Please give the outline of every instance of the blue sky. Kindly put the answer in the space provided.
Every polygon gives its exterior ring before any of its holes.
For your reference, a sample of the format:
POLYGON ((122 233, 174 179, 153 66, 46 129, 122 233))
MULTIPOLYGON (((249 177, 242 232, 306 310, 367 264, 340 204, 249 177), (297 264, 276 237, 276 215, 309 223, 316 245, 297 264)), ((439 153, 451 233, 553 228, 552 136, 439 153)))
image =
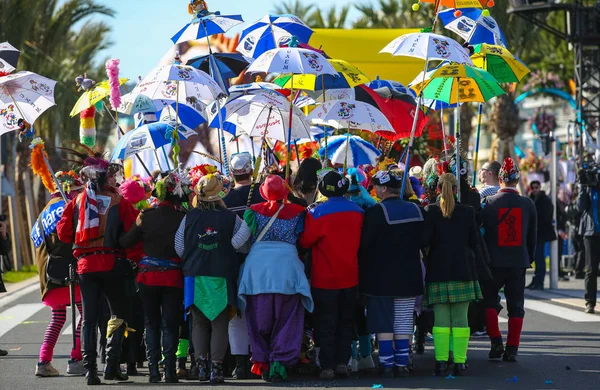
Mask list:
MULTIPOLYGON (((115 18, 97 18, 112 26, 112 43, 111 48, 100 53, 100 58, 107 57, 121 59, 120 73, 122 77, 127 77, 135 80, 138 75, 143 76, 153 68, 168 49, 172 46, 171 37, 191 19, 186 10, 189 0, 97 0, 98 3, 105 5, 116 11, 115 18)), ((259 19, 267 13, 273 13, 276 4, 282 4, 281 0, 223 0, 219 1, 207 0, 209 11, 220 11, 224 14, 241 14, 247 23, 251 23, 259 19)), ((347 1, 337 0, 315 0, 324 11, 332 7, 347 4, 347 1)), ((231 29, 229 34, 240 33, 245 23, 238 28, 231 29)), ((313 0, 302 0, 309 3, 313 0)))

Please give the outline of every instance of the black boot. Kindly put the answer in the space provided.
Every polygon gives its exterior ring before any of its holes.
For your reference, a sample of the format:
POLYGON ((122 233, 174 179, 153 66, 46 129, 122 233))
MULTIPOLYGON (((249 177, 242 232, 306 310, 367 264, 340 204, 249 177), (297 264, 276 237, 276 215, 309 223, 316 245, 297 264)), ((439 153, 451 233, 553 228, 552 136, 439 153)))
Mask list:
POLYGON ((127 375, 130 376, 137 376, 138 374, 137 367, 137 363, 135 362, 131 363, 127 363, 127 375))
POLYGON ((466 371, 467 367, 466 363, 455 363, 454 366, 454 376, 463 376, 465 371, 466 371))
POLYGON ((87 386, 88 385, 98 385, 102 384, 100 379, 98 376, 97 369, 95 368, 93 369, 88 369, 85 376, 87 386))
POLYGON ((161 376, 157 364, 150 364, 149 362, 148 366, 149 370, 149 382, 152 383, 157 383, 161 382, 161 376))
POLYGON ((207 381, 210 379, 210 373, 209 360, 204 357, 200 357, 196 362, 198 373, 198 378, 200 382, 207 381))
POLYGON ((182 379, 184 378, 188 378, 189 374, 189 373, 186 367, 186 359, 185 357, 183 358, 178 358, 177 361, 177 369, 176 371, 177 377, 182 379))
POLYGON ((503 343, 501 338, 497 338, 499 339, 492 339, 491 342, 491 348, 488 356, 490 360, 491 359, 496 359, 501 358, 504 352, 504 348, 503 343))
POLYGON ((211 366, 210 379, 210 383, 212 384, 216 384, 223 383, 224 381, 224 376, 223 363, 216 362, 212 362, 211 366))
POLYGON ((165 383, 179 383, 177 375, 175 358, 174 356, 171 358, 165 359, 164 367, 165 377, 165 383))
POLYGON ((448 368, 448 362, 446 362, 436 361, 435 368, 435 375, 438 376, 443 376, 443 377, 447 376, 448 368))
POLYGON ((192 354, 191 356, 192 358, 190 364, 190 368, 188 372, 188 378, 197 378, 199 373, 198 372, 198 368, 196 358, 195 360, 192 354))
POLYGON ((236 366, 232 374, 232 378, 238 380, 248 379, 249 375, 249 357, 246 355, 235 355, 236 361, 236 366))
POLYGON ((106 350, 107 356, 107 362, 104 373, 104 380, 128 381, 128 376, 122 373, 119 364, 123 339, 124 339, 125 325, 123 324, 110 335, 107 340, 107 346, 106 350))
POLYGON ((426 338, 426 334, 419 329, 417 330, 416 341, 414 346, 414 350, 416 354, 423 354, 424 352, 424 347, 426 338))
POLYGON ((518 348, 517 346, 509 346, 507 345, 504 353, 502 357, 504 362, 517 362, 518 348))

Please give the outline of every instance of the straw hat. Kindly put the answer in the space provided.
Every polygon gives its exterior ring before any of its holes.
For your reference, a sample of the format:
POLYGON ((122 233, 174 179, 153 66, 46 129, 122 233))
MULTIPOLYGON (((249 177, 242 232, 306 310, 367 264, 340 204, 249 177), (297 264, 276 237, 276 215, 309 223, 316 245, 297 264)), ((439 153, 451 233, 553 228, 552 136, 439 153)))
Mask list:
POLYGON ((200 178, 200 179, 195 187, 195 191, 200 201, 209 202, 217 201, 225 197, 229 191, 228 180, 218 172, 213 174, 209 174, 200 178))

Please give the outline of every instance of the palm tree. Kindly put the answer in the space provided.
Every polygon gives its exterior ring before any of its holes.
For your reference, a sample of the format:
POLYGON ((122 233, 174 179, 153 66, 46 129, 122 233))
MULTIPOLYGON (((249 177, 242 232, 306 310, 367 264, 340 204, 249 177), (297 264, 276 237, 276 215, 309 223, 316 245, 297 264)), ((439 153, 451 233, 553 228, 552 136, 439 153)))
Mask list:
POLYGON ((311 3, 307 4, 305 2, 298 0, 288 0, 288 1, 274 7, 274 12, 278 14, 291 14, 297 16, 303 20, 307 20, 311 11, 314 9, 315 5, 311 3))
POLYGON ((411 7, 414 1, 410 0, 377 0, 376 7, 372 4, 362 5, 354 5, 363 15, 354 23, 354 28, 419 28, 429 26, 433 20, 432 7, 424 7, 418 11, 413 11, 411 7))
MULTIPOLYGON (((95 64, 96 53, 107 46, 107 39, 110 29, 103 23, 85 22, 77 32, 72 27, 94 15, 112 16, 114 11, 91 0, 5 0, 0 3, 0 41, 8 41, 21 51, 18 69, 26 69, 57 81, 55 92, 56 106, 44 113, 35 124, 36 135, 40 136, 45 140, 47 149, 51 150, 58 140, 62 137, 77 139, 78 122, 70 119, 68 114, 79 96, 75 93, 74 78, 85 70, 90 76, 105 79, 98 72, 104 68, 95 64)), ((12 162, 14 169, 13 180, 17 194, 17 215, 26 215, 25 210, 29 215, 29 219, 35 219, 39 208, 45 203, 44 190, 38 191, 38 208, 31 201, 32 186, 31 173, 27 167, 29 160, 29 147, 24 143, 17 143, 17 160, 12 162)), ((19 221, 18 229, 22 234, 21 256, 24 264, 30 264, 32 258, 27 238, 30 228, 24 218, 13 219, 13 223, 19 221)), ((16 143, 16 137, 7 137, 9 142, 16 143)), ((52 164, 61 169, 68 168, 57 164, 52 164)))
POLYGON ((316 8, 306 21, 308 25, 312 28, 322 28, 341 29, 345 27, 347 20, 348 13, 350 9, 350 5, 346 5, 339 9, 339 13, 336 12, 336 8, 332 7, 325 13, 320 8, 316 8))

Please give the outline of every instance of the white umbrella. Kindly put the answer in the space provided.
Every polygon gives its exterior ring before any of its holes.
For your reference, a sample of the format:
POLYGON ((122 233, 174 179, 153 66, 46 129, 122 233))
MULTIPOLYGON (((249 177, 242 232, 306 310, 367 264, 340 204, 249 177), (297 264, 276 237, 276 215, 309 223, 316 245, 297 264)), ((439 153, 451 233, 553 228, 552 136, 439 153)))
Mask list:
POLYGON ((258 57, 247 69, 247 73, 259 73, 263 72, 268 73, 295 74, 312 74, 317 75, 328 74, 337 76, 338 73, 323 55, 311 50, 294 47, 283 47, 269 50, 258 57))
POLYGON ((55 105, 54 96, 55 81, 28 71, 20 71, 0 78, 0 134, 19 129, 18 121, 20 117, 32 125, 38 117, 49 108, 55 105))
POLYGON ((291 137, 288 136, 289 110, 287 99, 281 95, 273 94, 261 94, 257 95, 252 95, 242 96, 228 103, 224 106, 225 112, 225 121, 235 124, 237 128, 242 130, 251 137, 255 136, 268 138, 288 143, 288 139, 292 139, 310 137, 310 125, 307 121, 301 110, 294 106, 292 112, 293 118, 291 132, 291 137))
POLYGON ((380 53, 389 53, 395 56, 405 56, 419 58, 427 60, 441 60, 452 61, 457 63, 471 65, 473 64, 468 51, 459 43, 455 40, 442 35, 431 33, 420 33, 415 33, 405 34, 393 40, 380 51, 380 53))
POLYGON ((318 101, 341 100, 346 100, 350 99, 353 100, 356 98, 354 88, 340 88, 338 89, 326 89, 323 96, 323 90, 320 90, 312 92, 309 91, 309 95, 311 95, 314 99, 318 101))
POLYGON ((20 53, 20 51, 7 42, 2 42, 4 43, 0 43, 0 72, 12 73, 16 68, 20 53))
MULTIPOLYGON (((328 149, 329 149, 329 153, 328 157, 333 164, 344 164, 344 169, 348 166, 353 167, 357 167, 361 165, 369 164, 375 166, 377 163, 377 159, 382 153, 374 146, 370 143, 357 136, 352 136, 348 135, 342 135, 330 137, 328 149)), ((320 155, 327 148, 323 147, 319 151, 320 155)))
POLYGON ((337 128, 365 130, 373 133, 382 131, 395 132, 390 122, 380 110, 373 106, 364 102, 353 100, 336 100, 325 102, 317 107, 308 115, 308 119, 315 124, 323 124, 337 128))

